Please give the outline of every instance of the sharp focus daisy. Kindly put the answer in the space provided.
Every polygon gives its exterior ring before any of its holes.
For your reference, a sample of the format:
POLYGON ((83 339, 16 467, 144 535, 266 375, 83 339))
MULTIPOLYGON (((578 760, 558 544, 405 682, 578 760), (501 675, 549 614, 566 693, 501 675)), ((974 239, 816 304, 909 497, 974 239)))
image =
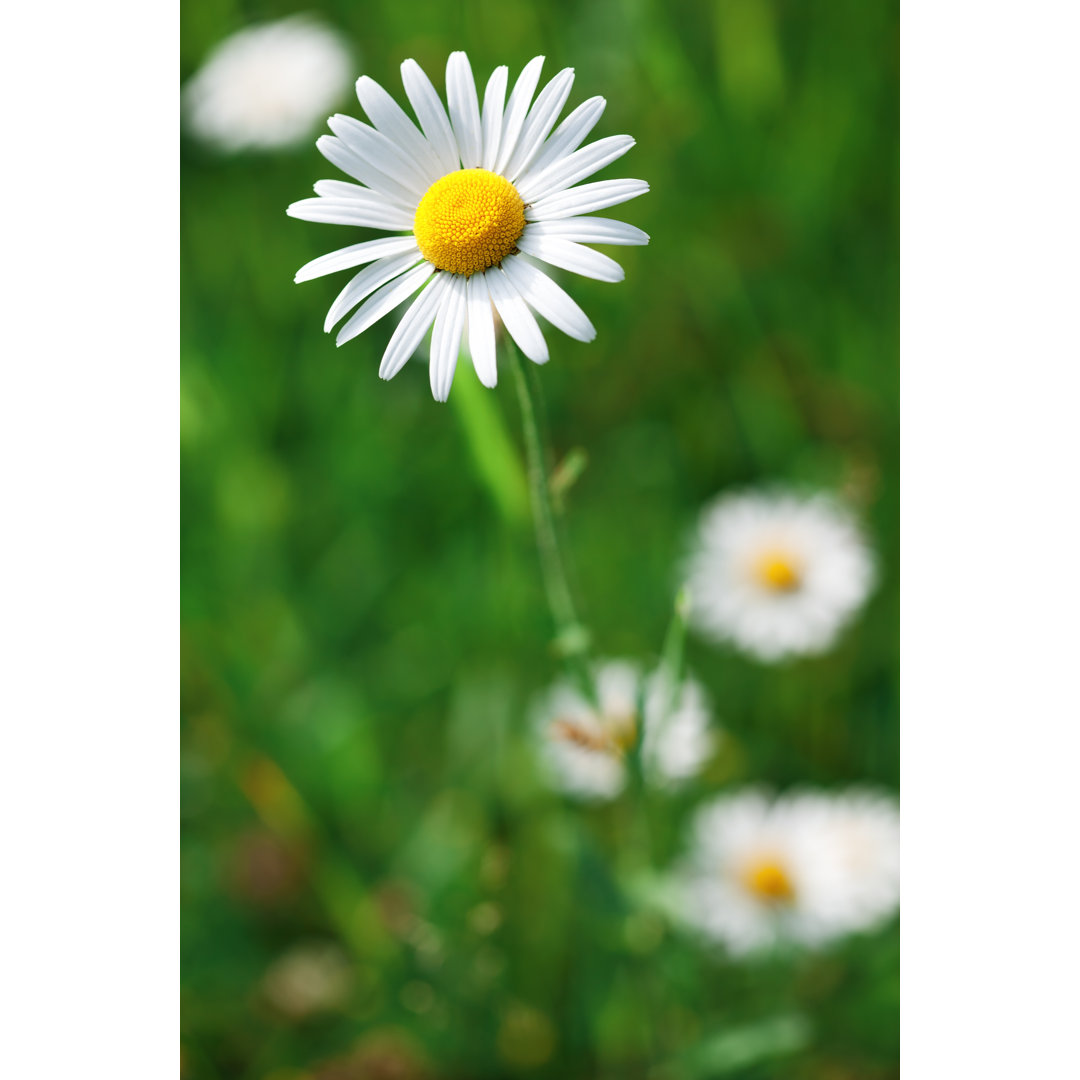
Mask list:
POLYGON ((691 829, 691 850, 676 875, 675 899, 680 917, 707 938, 740 955, 785 943, 816 947, 843 936, 871 928, 894 913, 899 903, 899 819, 896 804, 885 796, 864 792, 836 795, 806 792, 774 799, 756 790, 721 797, 699 810, 691 829))
POLYGON ((315 186, 317 197, 292 204, 287 213, 304 220, 385 230, 391 236, 355 243, 307 263, 296 275, 297 283, 363 265, 331 305, 324 324, 327 332, 352 313, 336 335, 338 346, 352 339, 402 304, 411 301, 384 351, 378 375, 389 380, 408 361, 431 328, 430 383, 435 400, 447 400, 462 343, 466 342, 480 381, 489 388, 497 384, 495 313, 523 354, 538 364, 549 360, 548 347, 536 315, 576 340, 591 341, 597 332, 581 308, 546 272, 545 265, 607 282, 623 280, 623 270, 612 258, 584 245, 632 245, 648 243, 648 235, 632 225, 592 214, 645 193, 649 185, 634 178, 580 183, 622 156, 635 142, 627 135, 610 136, 582 146, 606 107, 603 97, 591 97, 556 125, 572 89, 574 70, 564 68, 536 94, 544 57, 531 60, 510 89, 507 66, 495 68, 480 98, 466 54, 455 51, 446 64, 447 109, 415 60, 401 64, 402 84, 419 124, 367 75, 356 82, 357 96, 371 124, 336 114, 316 145, 328 160, 358 183, 322 179, 315 186))
POLYGON ((703 512, 685 573, 692 601, 691 620, 701 632, 719 642, 730 642, 765 662, 773 662, 794 655, 819 653, 827 649, 865 600, 874 582, 873 558, 851 515, 839 502, 827 496, 752 492, 719 498, 703 512))
POLYGON ((600 707, 597 711, 577 687, 568 681, 557 682, 537 704, 534 718, 546 775, 553 786, 574 797, 595 801, 613 798, 624 788, 627 777, 626 757, 643 735, 642 756, 647 780, 659 786, 674 786, 697 774, 711 755, 718 737, 711 726, 709 704, 701 685, 686 677, 678 694, 673 694, 670 680, 661 669, 644 679, 637 665, 624 661, 607 661, 596 665, 595 678, 600 707), (644 693, 644 725, 639 724, 639 696, 644 693))
POLYGON ((341 36, 308 16, 294 16, 280 21, 245 28, 221 42, 185 86, 183 100, 189 132, 222 151, 271 150, 289 147, 307 138, 329 109, 343 98, 355 63, 341 36))

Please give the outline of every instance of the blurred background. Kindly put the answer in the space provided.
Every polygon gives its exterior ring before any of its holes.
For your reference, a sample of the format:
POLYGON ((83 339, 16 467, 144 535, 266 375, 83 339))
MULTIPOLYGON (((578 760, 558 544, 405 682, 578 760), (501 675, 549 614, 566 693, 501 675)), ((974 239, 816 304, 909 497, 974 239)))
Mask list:
MULTIPOLYGON (((285 207, 337 172, 314 148, 321 121, 291 150, 223 154, 185 132, 182 143, 182 1075, 260 1080, 444 1077, 709 1077, 874 1080, 898 1075, 898 929, 895 923, 821 951, 736 963, 681 932, 623 887, 645 865, 661 871, 682 849, 684 823, 703 796, 742 785, 897 788, 898 130, 898 6, 849 0, 814 6, 771 0, 637 0, 500 4, 329 0, 317 6, 184 0, 180 75, 187 81, 221 40, 250 24, 308 10, 343 36, 354 64, 404 102, 397 66, 414 56, 442 92, 446 54, 464 47, 481 87, 494 66, 546 55, 545 80, 567 65, 577 70, 568 109, 598 93, 609 102, 592 138, 629 132, 638 146, 604 175, 648 179, 651 193, 609 213, 648 231, 650 246, 615 250, 627 279, 617 286, 566 275, 563 282, 599 330, 588 346, 549 332, 552 360, 540 373, 556 457, 580 447, 589 463, 567 498, 566 530, 577 593, 599 655, 655 660, 669 620, 679 564, 702 505, 720 492, 783 482, 840 492, 856 507, 879 561, 879 583, 868 605, 828 655, 771 667, 690 637, 686 663, 709 691, 728 738, 700 778, 676 795, 650 796, 648 850, 636 845, 630 796, 592 808, 567 801, 541 783, 526 720, 530 703, 558 673, 531 526, 512 378, 486 392, 462 361, 447 406, 433 403, 422 360, 385 384, 376 375, 392 318, 337 350, 321 320, 348 273, 296 286, 292 274, 311 257, 376 234, 289 219, 285 207)), ((350 88, 326 111, 362 115, 350 88)))

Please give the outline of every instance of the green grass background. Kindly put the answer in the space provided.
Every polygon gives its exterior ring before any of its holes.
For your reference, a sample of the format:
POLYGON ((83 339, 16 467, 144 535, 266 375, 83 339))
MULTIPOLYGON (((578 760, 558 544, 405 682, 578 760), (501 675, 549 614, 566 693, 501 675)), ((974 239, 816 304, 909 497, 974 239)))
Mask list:
MULTIPOLYGON (((709 690, 730 740, 700 780, 680 795, 583 809, 546 791, 537 778, 524 721, 529 700, 557 674, 524 486, 519 420, 509 371, 489 393, 462 362, 447 406, 432 402, 424 363, 411 363, 389 384, 376 377, 392 318, 340 349, 321 330, 324 312, 348 275, 295 286, 292 273, 310 258, 358 239, 357 230, 293 221, 283 210, 334 171, 310 142, 293 153, 225 158, 182 143, 182 1046, 185 1077, 263 1080, 515 1076, 875 1080, 898 1075, 898 931, 895 924, 824 951, 737 965, 703 949, 640 902, 634 886, 680 852, 685 821, 705 795, 745 784, 897 787, 898 459, 898 13, 895 3, 849 0, 813 5, 779 0, 327 3, 312 8, 349 37, 358 65, 403 101, 397 65, 414 56, 441 90, 447 52, 464 47, 481 82, 495 65, 546 55, 545 79, 566 65, 578 73, 568 107, 601 93, 609 104, 592 137, 632 133, 638 146, 602 175, 646 178, 651 193, 611 212, 651 233, 649 247, 618 249, 625 283, 563 279, 600 331, 589 346, 549 332, 552 360, 540 373, 556 456, 582 447, 589 464, 567 499, 567 538, 581 605, 601 655, 652 660, 660 649, 688 533, 703 502, 723 491, 781 481, 845 491, 859 509, 880 561, 880 582, 867 608, 828 656, 769 668, 691 638, 687 663, 709 690), (336 942, 350 964, 350 991, 338 1008, 300 1021, 280 1014, 264 992, 267 968, 298 942, 336 942)), ((302 10, 288 4, 184 0, 181 75, 190 76, 217 40, 248 23, 302 10)))

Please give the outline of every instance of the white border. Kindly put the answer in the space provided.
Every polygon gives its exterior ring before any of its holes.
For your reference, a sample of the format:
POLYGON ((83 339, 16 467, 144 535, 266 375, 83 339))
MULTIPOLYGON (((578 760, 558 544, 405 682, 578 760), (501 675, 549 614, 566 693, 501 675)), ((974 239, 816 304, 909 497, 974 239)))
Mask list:
POLYGON ((5 781, 2 790, 6 988, 4 1075, 139 1078, 177 1074, 179 952, 177 683, 179 650, 177 381, 178 275, 178 8, 128 3, 15 5, 5 14, 6 57, 0 77, 4 114, 4 304, 0 434, 3 503, 2 574, 5 781))
POLYGON ((1075 511, 1080 445, 1077 251, 1080 246, 1078 143, 1077 7, 1066 3, 937 3, 906 3, 902 17, 902 145, 903 659, 904 931, 903 988, 904 1062, 912 1078, 1063 1076, 1074 1066, 1075 976, 1080 953, 1075 877, 1078 703, 1075 690, 1080 575, 1073 566, 1080 539, 1075 511))

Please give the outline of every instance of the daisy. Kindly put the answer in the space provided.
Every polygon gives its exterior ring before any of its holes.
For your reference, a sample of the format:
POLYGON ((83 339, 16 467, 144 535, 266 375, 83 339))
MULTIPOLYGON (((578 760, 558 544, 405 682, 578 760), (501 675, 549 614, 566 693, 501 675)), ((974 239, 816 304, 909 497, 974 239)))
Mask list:
POLYGON ((606 661, 595 666, 595 682, 600 705, 598 712, 572 682, 560 681, 549 690, 534 709, 534 722, 547 778, 554 787, 574 797, 589 800, 611 799, 620 793, 627 780, 626 757, 641 736, 639 721, 639 693, 644 690, 643 763, 647 779, 656 786, 673 787, 698 773, 713 751, 717 737, 710 727, 710 708, 703 688, 691 678, 684 679, 679 695, 673 695, 670 678, 659 669, 642 682, 642 674, 636 665, 625 661, 606 661))
POLYGON ((306 16, 296 16, 241 30, 220 43, 184 88, 184 105, 188 128, 192 134, 222 151, 271 150, 291 146, 307 138, 315 126, 345 93, 354 63, 340 35, 306 16))
POLYGON ((691 829, 691 851, 676 875, 676 901, 680 918, 710 940, 724 945, 734 954, 745 954, 785 942, 814 948, 850 933, 871 928, 894 913, 899 901, 899 822, 896 804, 884 796, 861 791, 845 795, 797 793, 774 800, 760 791, 749 791, 720 797, 699 810, 691 829))
POLYGON ((891 798, 871 790, 856 790, 828 801, 824 822, 829 844, 835 852, 838 874, 845 882, 843 919, 856 927, 871 926, 891 916, 898 903, 900 880, 900 823, 896 804, 891 798))
POLYGON ((875 579, 872 556, 849 512, 839 503, 826 495, 769 494, 753 492, 719 498, 704 510, 685 573, 692 603, 690 620, 701 632, 719 642, 730 642, 762 660, 770 663, 794 655, 819 653, 827 649, 865 600, 875 579))
POLYGON ((614 260, 584 244, 646 244, 650 238, 636 227, 607 218, 587 216, 648 191, 642 180, 607 180, 574 186, 622 156, 635 142, 628 135, 612 136, 581 147, 606 107, 603 97, 590 98, 555 126, 572 89, 573 69, 561 70, 534 98, 544 57, 528 62, 508 95, 508 68, 498 66, 488 81, 481 102, 465 52, 451 53, 446 70, 448 112, 425 73, 411 58, 401 65, 402 83, 420 126, 375 81, 363 75, 355 88, 370 125, 340 114, 328 120, 334 135, 323 135, 316 144, 327 159, 359 183, 323 179, 314 186, 318 197, 291 204, 287 213, 303 220, 380 229, 395 235, 359 242, 309 262, 296 273, 297 283, 363 265, 330 307, 323 328, 328 332, 356 307, 336 336, 339 347, 412 298, 384 353, 378 375, 389 380, 403 367, 433 325, 429 381, 436 401, 447 400, 462 342, 466 340, 479 380, 490 388, 497 384, 494 311, 523 353, 537 364, 549 360, 548 348, 534 312, 571 337, 590 342, 597 331, 579 306, 541 267, 541 263, 603 281, 622 281, 624 271, 614 260))
POLYGON ((269 1001, 282 1013, 291 1018, 299 1020, 313 1014, 332 1010, 342 1005, 347 999, 353 979, 352 970, 347 958, 339 947, 329 942, 312 942, 295 946, 273 963, 262 980, 262 990, 269 1001))

